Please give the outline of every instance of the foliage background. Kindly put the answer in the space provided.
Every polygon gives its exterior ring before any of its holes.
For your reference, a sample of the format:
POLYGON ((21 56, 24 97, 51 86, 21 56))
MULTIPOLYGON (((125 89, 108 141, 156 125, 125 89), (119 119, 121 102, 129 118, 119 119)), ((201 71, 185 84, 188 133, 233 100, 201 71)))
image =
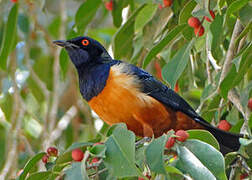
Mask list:
MULTIPOLYGON (((116 59, 124 60, 137 65, 156 75, 160 78, 161 68, 163 81, 173 89, 178 82, 179 92, 205 119, 215 125, 222 119, 226 119, 232 126, 230 131, 236 133, 243 132, 251 135, 252 121, 251 114, 247 107, 248 100, 251 96, 252 84, 252 70, 251 32, 252 6, 251 1, 245 0, 213 0, 209 1, 193 0, 174 0, 172 6, 160 9, 158 5, 164 3, 160 0, 113 0, 113 12, 108 11, 103 4, 107 2, 100 0, 74 0, 70 1, 62 0, 49 1, 21 0, 17 3, 6 0, 0 0, 0 17, 0 89, 0 178, 15 178, 18 171, 23 168, 29 158, 53 145, 63 152, 74 142, 105 141, 108 125, 102 123, 91 111, 79 94, 77 75, 65 51, 53 45, 52 41, 58 39, 67 39, 85 34, 101 42, 116 59), (187 24, 187 19, 193 15, 201 19, 205 16, 209 16, 209 8, 215 11, 216 17, 212 23, 204 21, 205 33, 202 37, 196 38, 192 29, 187 24)), ((43 169, 41 162, 36 168, 43 169)), ((248 165, 252 164, 250 159, 248 165)), ((237 174, 241 173, 241 168, 237 174)))

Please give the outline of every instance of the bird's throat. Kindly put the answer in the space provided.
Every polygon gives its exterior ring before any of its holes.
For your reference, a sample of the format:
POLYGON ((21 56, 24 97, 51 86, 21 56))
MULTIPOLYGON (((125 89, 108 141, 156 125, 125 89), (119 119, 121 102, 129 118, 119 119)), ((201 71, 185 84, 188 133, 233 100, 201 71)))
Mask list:
POLYGON ((83 97, 86 101, 90 101, 93 97, 97 96, 104 88, 106 84, 106 82, 108 78, 110 67, 110 65, 108 64, 89 64, 87 65, 82 65, 78 67, 77 67, 79 78, 79 85, 80 91, 83 97))

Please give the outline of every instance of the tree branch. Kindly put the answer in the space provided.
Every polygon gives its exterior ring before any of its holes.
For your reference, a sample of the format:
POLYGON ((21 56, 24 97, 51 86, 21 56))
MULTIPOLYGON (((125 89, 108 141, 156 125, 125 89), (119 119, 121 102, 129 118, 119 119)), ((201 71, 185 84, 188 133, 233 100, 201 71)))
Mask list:
POLYGON ((74 117, 77 113, 77 108, 74 106, 72 106, 65 114, 58 123, 56 128, 52 131, 48 144, 50 144, 54 142, 56 140, 61 136, 63 130, 65 130, 69 123, 70 123, 71 119, 75 118, 74 117))
POLYGON ((241 32, 243 28, 243 27, 239 19, 237 19, 236 24, 235 24, 231 39, 227 53, 222 70, 219 83, 220 84, 226 76, 230 69, 232 64, 232 61, 236 53, 237 48, 235 44, 235 41, 237 37, 238 37, 241 32))

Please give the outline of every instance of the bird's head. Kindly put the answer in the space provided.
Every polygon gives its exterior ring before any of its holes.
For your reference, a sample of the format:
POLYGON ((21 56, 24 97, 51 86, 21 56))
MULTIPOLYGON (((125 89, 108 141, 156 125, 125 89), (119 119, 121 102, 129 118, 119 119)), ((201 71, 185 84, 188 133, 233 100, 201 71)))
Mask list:
POLYGON ((77 37, 69 40, 63 41, 65 40, 59 40, 53 41, 53 43, 66 49, 74 65, 77 67, 84 64, 95 63, 102 63, 103 61, 110 60, 111 58, 104 47, 97 41, 89 37, 85 36, 81 37, 77 37))

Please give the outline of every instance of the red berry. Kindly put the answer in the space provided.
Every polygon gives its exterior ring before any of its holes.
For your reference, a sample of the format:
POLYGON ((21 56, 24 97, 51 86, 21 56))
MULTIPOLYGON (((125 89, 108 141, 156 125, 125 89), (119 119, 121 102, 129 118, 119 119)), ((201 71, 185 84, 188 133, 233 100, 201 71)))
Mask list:
POLYGON ((83 157, 84 157, 84 153, 83 152, 79 147, 78 149, 74 149, 72 152, 72 159, 75 161, 82 161, 83 157))
POLYGON ((229 131, 231 127, 230 123, 229 122, 225 120, 221 120, 218 125, 217 127, 222 130, 225 131, 229 131))
POLYGON ((190 17, 188 20, 188 25, 191 27, 196 28, 200 27, 201 24, 198 18, 194 17, 190 17))
POLYGON ((17 0, 11 0, 11 2, 16 3, 19 1, 17 0))
POLYGON ((175 138, 173 137, 169 137, 166 143, 165 147, 169 149, 174 146, 175 140, 175 138))
POLYGON ((146 175, 147 178, 150 179, 151 179, 151 176, 150 175, 146 175))
POLYGON ((163 5, 159 3, 159 7, 158 5, 159 9, 160 9, 164 8, 161 6, 163 5))
POLYGON ((252 112, 252 98, 250 98, 248 102, 248 107, 252 112))
POLYGON ((194 29, 195 36, 199 36, 199 37, 203 35, 204 33, 204 27, 202 26, 199 27, 194 29))
POLYGON ((146 180, 144 178, 140 177, 138 177, 138 180, 146 180))
POLYGON ((112 11, 113 9, 113 1, 111 0, 110 1, 105 3, 105 7, 108 11, 112 11))
MULTIPOLYGON (((215 13, 211 10, 209 11, 211 16, 214 21, 215 18, 215 13)), ((212 21, 209 17, 205 16, 204 15, 205 20, 209 21, 207 22, 212 22, 212 21)))
POLYGON ((248 177, 248 174, 246 173, 244 173, 240 175, 240 180, 242 180, 248 177))
POLYGON ((182 142, 186 141, 186 140, 189 136, 189 135, 186 131, 182 130, 179 130, 174 134, 179 137, 176 137, 177 140, 182 142))
POLYGON ((49 147, 47 150, 48 155, 51 156, 57 156, 58 155, 58 151, 57 148, 53 147, 49 147))
POLYGON ((172 5, 172 0, 163 0, 164 7, 168 7, 172 5))
POLYGON ((48 162, 49 158, 49 156, 47 154, 42 157, 42 162, 46 164, 48 162))
POLYGON ((99 159, 95 157, 95 158, 92 159, 91 164, 93 163, 97 163, 99 160, 99 159))

